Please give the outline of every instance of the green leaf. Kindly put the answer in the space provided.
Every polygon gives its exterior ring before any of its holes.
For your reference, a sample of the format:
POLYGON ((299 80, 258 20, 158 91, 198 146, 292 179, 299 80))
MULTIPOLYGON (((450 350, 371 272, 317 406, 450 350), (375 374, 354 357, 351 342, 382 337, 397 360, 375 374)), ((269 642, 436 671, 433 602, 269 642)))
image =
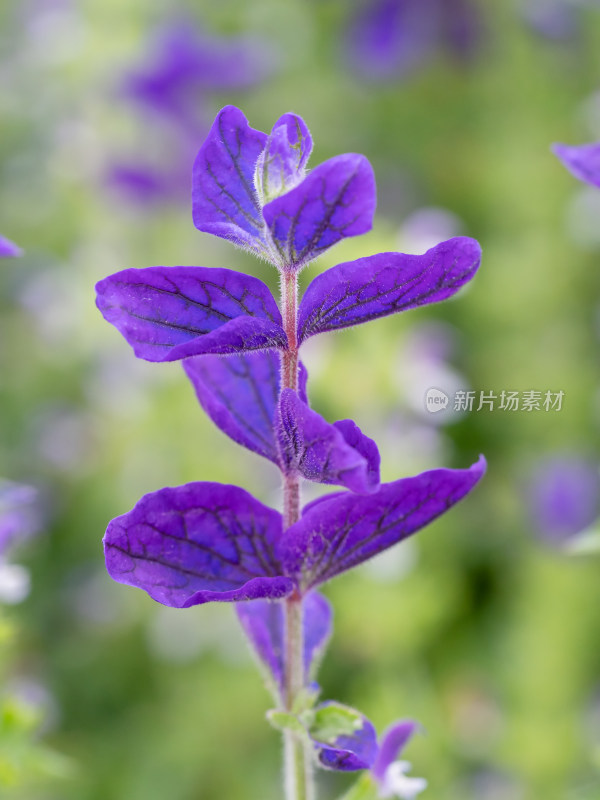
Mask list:
POLYGON ((315 710, 309 730, 311 737, 320 742, 327 744, 335 744, 339 736, 350 736, 363 727, 364 720, 362 715, 353 708, 337 703, 332 702, 324 707, 315 710))
POLYGON ((306 730, 301 721, 293 714, 283 711, 274 709, 267 711, 266 716, 269 723, 276 729, 283 732, 288 730, 301 735, 306 735, 306 730))

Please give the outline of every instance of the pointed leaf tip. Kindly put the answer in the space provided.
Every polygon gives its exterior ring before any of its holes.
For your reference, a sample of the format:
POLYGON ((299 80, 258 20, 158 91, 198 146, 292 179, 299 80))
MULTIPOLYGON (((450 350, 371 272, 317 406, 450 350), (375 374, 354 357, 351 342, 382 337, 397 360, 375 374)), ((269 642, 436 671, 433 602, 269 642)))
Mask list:
POLYGON ((483 456, 468 469, 438 469, 383 485, 376 493, 363 496, 344 492, 311 504, 299 521, 285 531, 279 547, 279 555, 287 574, 295 577, 304 589, 313 587, 365 561, 418 531, 447 511, 473 489, 485 472, 486 463, 483 456))
POLYGON ((427 304, 441 301, 453 295, 475 275, 481 260, 481 248, 477 241, 468 237, 456 237, 439 244, 422 255, 409 255, 401 253, 383 253, 340 264, 316 277, 308 287, 301 301, 298 318, 298 341, 302 342, 316 334, 341 329, 427 304))

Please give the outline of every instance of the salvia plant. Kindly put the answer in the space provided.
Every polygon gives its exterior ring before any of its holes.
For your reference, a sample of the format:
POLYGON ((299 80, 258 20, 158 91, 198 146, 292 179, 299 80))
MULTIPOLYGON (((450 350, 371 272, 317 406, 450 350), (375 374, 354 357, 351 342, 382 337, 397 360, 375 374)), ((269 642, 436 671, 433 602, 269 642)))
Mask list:
POLYGON ((300 270, 340 240, 369 231, 376 206, 374 172, 364 155, 342 154, 306 171, 313 140, 302 118, 284 113, 268 135, 250 127, 242 112, 231 105, 219 113, 196 158, 193 171, 193 221, 199 230, 219 236, 271 263, 279 273, 281 290, 279 305, 266 285, 254 277, 227 269, 182 266, 127 269, 98 282, 97 304, 104 317, 122 333, 137 357, 155 362, 181 360, 201 405, 215 424, 234 441, 273 462, 282 474, 282 513, 268 507, 237 486, 199 481, 146 494, 132 510, 110 522, 104 540, 107 568, 114 580, 144 589, 157 602, 180 609, 213 601, 232 602, 273 694, 275 706, 266 716, 283 733, 285 745, 285 790, 288 800, 314 799, 313 765, 340 771, 365 771, 352 791, 354 797, 415 797, 427 783, 406 775, 409 765, 396 759, 417 725, 410 719, 394 723, 379 743, 372 723, 358 711, 334 701, 319 702, 316 669, 332 630, 332 610, 318 590, 323 583, 405 539, 448 510, 473 488, 486 470, 483 457, 468 469, 437 469, 382 485, 377 445, 350 419, 331 424, 308 405, 307 372, 298 353, 306 339, 447 298, 473 277, 480 263, 479 243, 467 237, 451 238, 419 256, 388 252, 339 264, 313 279, 299 304, 297 282, 300 270), (305 479, 340 489, 301 507, 301 484, 305 479))

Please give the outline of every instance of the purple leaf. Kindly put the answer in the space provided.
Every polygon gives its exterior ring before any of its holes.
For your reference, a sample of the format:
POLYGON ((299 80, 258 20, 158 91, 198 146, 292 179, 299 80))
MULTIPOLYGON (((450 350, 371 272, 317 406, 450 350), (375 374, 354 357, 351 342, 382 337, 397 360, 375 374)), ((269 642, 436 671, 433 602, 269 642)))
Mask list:
POLYGON ((377 490, 379 483, 378 456, 375 443, 363 435, 351 421, 346 421, 339 426, 331 425, 304 403, 292 389, 284 389, 280 397, 277 419, 278 443, 282 470, 287 473, 298 473, 309 480, 322 483, 342 485, 356 492, 369 493, 377 490), (359 446, 353 446, 346 440, 346 435, 359 446), (362 452, 369 453, 369 458, 365 457, 362 452))
POLYGON ((580 180, 600 188, 600 142, 596 143, 588 144, 577 146, 572 146, 561 144, 554 144, 552 148, 554 153, 574 176, 580 180))
POLYGON ((260 196, 266 202, 293 188, 304 178, 306 164, 312 149, 312 138, 302 118, 294 114, 289 113, 282 116, 274 125, 265 147, 256 164, 255 184, 260 196))
POLYGON ((268 288, 258 279, 231 270, 196 267, 153 267, 145 269, 126 269, 97 283, 97 304, 103 316, 121 332, 138 357, 151 361, 170 361, 206 353, 226 353, 285 346, 286 342, 277 305, 268 288))
MULTIPOLYGON (((204 356, 185 360, 183 366, 194 387, 201 406, 216 425, 231 438, 238 443, 278 464, 279 460, 274 431, 274 418, 280 392, 280 356, 272 351, 226 356, 204 356)), ((307 373, 304 365, 299 363, 299 389, 301 398, 306 402, 306 387, 307 373)))
POLYGON ((9 257, 17 257, 22 255, 22 251, 18 246, 8 239, 0 235, 0 258, 9 257))
POLYGON ((278 353, 267 352, 226 356, 204 356, 185 360, 183 366, 194 387, 201 406, 215 424, 231 438, 238 443, 278 464, 278 455, 275 441, 273 421, 279 395, 280 379, 280 359, 278 353))
POLYGON ((421 255, 408 255, 400 253, 384 253, 340 264, 316 277, 308 287, 300 305, 298 327, 298 341, 302 342, 315 334, 344 328, 419 306, 443 300, 449 297, 473 277, 480 264, 481 248, 475 240, 465 237, 457 237, 441 243, 421 255))
POLYGON ((354 154, 345 154, 334 157, 315 168, 298 186, 264 206, 263 214, 284 269, 297 270, 343 238, 361 234, 371 230, 376 201, 375 179, 372 168, 365 156, 354 154))
MULTIPOLYGON (((285 651, 285 622, 283 605, 265 600, 256 601, 235 607, 241 623, 255 651, 280 695, 284 693, 285 651)), ((332 609, 325 597, 315 591, 305 595, 303 606, 305 683, 307 684, 313 679, 316 668, 332 632, 332 609)))
POLYGON ((219 112, 207 137, 197 155, 193 170, 193 222, 199 230, 225 238, 237 245, 264 256, 268 249, 263 218, 254 183, 256 163, 267 142, 267 135, 250 127, 243 113, 233 106, 227 106, 219 112))
POLYGON ((278 552, 286 574, 297 578, 303 589, 309 589, 363 562, 406 538, 427 525, 464 497, 483 476, 486 467, 485 458, 481 458, 467 470, 437 469, 381 486, 377 493, 367 496, 344 493, 312 505, 300 520, 285 531, 278 552))
POLYGON ((371 769, 373 774, 377 781, 381 783, 384 781, 389 765, 397 759, 400 753, 418 728, 418 724, 414 721, 410 720, 401 720, 391 725, 384 733, 378 749, 377 757, 371 769))
POLYGON ((317 751, 320 764, 329 769, 340 771, 354 771, 369 768, 377 757, 377 738, 375 729, 371 722, 356 710, 335 702, 327 702, 316 707, 313 721, 308 732, 317 751))
POLYGON ((367 485, 371 487, 370 491, 374 491, 380 485, 380 455, 376 443, 371 439, 363 434, 361 430, 353 420, 347 419, 334 422, 334 426, 341 432, 347 444, 358 452, 367 461, 367 467, 365 476, 367 485))
POLYGON ((284 576, 274 553, 275 546, 281 535, 281 516, 238 487, 212 483, 192 483, 175 488, 166 488, 144 496, 131 511, 115 519, 109 524, 104 540, 107 569, 112 578, 119 582, 143 588, 154 600, 169 606, 184 608, 211 601, 239 601, 260 598, 282 598, 295 590, 293 581, 284 576))

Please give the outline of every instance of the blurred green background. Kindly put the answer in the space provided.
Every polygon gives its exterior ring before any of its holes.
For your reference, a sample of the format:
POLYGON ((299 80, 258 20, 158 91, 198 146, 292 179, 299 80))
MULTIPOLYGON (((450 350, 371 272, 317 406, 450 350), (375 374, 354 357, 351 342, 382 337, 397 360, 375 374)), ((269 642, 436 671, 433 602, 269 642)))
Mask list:
MULTIPOLYGON (((312 405, 330 420, 353 417, 381 446, 385 481, 437 466, 466 466, 485 452, 490 471, 476 493, 445 518, 377 562, 337 579, 324 590, 335 606, 336 631, 321 672, 324 695, 358 707, 381 729, 399 716, 415 717, 424 728, 406 751, 415 775, 427 776, 431 800, 597 800, 600 796, 600 566, 596 557, 567 555, 535 536, 526 509, 526 484, 537 463, 568 449, 598 459, 599 391, 600 193, 575 181, 549 151, 550 143, 600 140, 600 10, 580 9, 579 32, 550 40, 526 24, 517 0, 482 1, 483 37, 474 58, 463 64, 438 51, 407 75, 379 83, 359 81, 349 66, 343 43, 353 5, 331 0, 222 0, 218 3, 129 0, 5 0, 0 6, 0 231, 24 247, 25 257, 0 264, 0 476, 41 487, 44 531, 18 554, 31 571, 31 596, 1 610, 0 663, 6 709, 0 728, 0 796, 37 800, 275 800, 281 797, 279 737, 263 720, 270 702, 237 628, 232 607, 213 605, 182 611, 162 608, 138 590, 112 583, 104 571, 101 539, 108 520, 132 507, 143 493, 196 479, 238 483, 269 504, 279 503, 275 467, 238 447, 208 423, 179 364, 137 363, 129 347, 94 308, 94 281, 122 268, 182 264, 231 267, 257 275, 277 289, 275 272, 226 243, 194 230, 189 202, 134 205, 106 183, 110 161, 129 152, 176 156, 115 87, 147 51, 152 33, 179 13, 216 36, 260 35, 272 48, 270 73, 252 89, 210 92, 202 101, 210 116, 227 102, 240 105, 254 127, 267 131, 281 114, 291 109, 305 118, 316 142, 311 165, 341 152, 360 151, 374 164, 381 200, 372 233, 340 244, 305 271, 304 282, 337 262, 414 243, 414 212, 428 206, 455 214, 459 231, 481 241, 485 257, 477 279, 453 300, 340 334, 306 348, 312 405), (561 412, 480 410, 436 425, 422 408, 425 365, 418 346, 433 330, 455 344, 445 366, 474 390, 565 391, 561 412), (15 724, 11 702, 28 718, 15 724)), ((334 797, 351 784, 350 778, 322 773, 322 797, 334 797)))

